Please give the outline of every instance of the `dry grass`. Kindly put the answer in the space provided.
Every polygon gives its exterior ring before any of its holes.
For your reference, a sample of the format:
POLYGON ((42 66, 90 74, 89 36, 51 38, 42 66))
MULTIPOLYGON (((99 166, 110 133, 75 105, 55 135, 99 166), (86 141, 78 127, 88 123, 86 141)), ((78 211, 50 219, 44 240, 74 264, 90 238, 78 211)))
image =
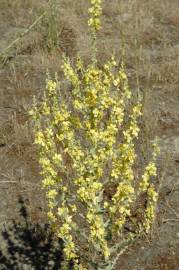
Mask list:
MULTIPOLYGON (((14 57, 8 61, 0 70, 0 147, 1 159, 0 178, 2 190, 6 190, 7 194, 2 196, 11 211, 0 209, 6 217, 13 216, 19 211, 14 211, 13 205, 17 203, 17 194, 23 194, 28 198, 33 220, 40 220, 42 215, 38 205, 44 209, 43 195, 40 195, 41 201, 39 203, 39 180, 35 149, 32 143, 31 129, 25 124, 28 119, 27 111, 30 106, 34 94, 40 97, 45 84, 45 74, 47 67, 52 73, 56 71, 61 75, 60 68, 63 52, 69 55, 73 62, 79 53, 88 64, 90 58, 90 39, 87 27, 87 15, 88 1, 80 0, 60 0, 57 12, 58 16, 58 34, 59 40, 58 47, 48 50, 45 29, 46 21, 42 21, 35 29, 22 39, 15 49, 14 57), (18 182, 18 184, 2 184, 5 180, 18 182)), ((179 127, 179 115, 178 111, 179 93, 179 47, 178 43, 179 37, 179 0, 110 0, 104 0, 104 10, 102 19, 103 28, 98 37, 99 57, 101 62, 105 61, 114 51, 120 62, 121 48, 125 46, 125 59, 131 85, 135 93, 138 86, 137 79, 139 80, 140 90, 144 98, 144 118, 143 132, 148 142, 156 135, 163 136, 169 134, 175 134, 179 127)), ((14 37, 16 37, 16 28, 27 28, 47 6, 47 1, 23 0, 0 0, 0 15, 2 19, 0 23, 0 35, 14 28, 14 37)), ((177 255, 166 255, 164 260, 162 255, 157 258, 152 269, 170 269, 177 270, 175 263, 178 259, 177 255)))

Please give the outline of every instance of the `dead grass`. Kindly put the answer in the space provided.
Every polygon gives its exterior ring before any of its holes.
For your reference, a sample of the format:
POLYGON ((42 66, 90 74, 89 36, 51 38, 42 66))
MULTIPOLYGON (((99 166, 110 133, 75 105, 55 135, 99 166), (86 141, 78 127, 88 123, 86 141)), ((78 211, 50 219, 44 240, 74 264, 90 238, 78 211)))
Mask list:
MULTIPOLYGON (((82 56, 86 63, 90 61, 90 39, 87 27, 87 15, 88 1, 80 0, 59 0, 58 13, 59 45, 51 51, 47 49, 44 29, 46 24, 44 22, 23 38, 16 48, 16 54, 0 71, 0 148, 2 154, 1 173, 8 175, 12 181, 19 181, 15 188, 10 185, 3 186, 12 196, 3 197, 11 209, 17 202, 18 193, 25 194, 28 198, 33 220, 39 220, 42 214, 38 209, 37 205, 41 204, 44 210, 43 195, 40 195, 41 201, 39 203, 39 181, 37 161, 34 147, 32 144, 31 129, 25 124, 28 119, 27 111, 32 101, 32 97, 35 93, 39 98, 44 88, 46 68, 53 72, 57 71, 61 77, 60 67, 63 53, 69 54, 73 62, 78 54, 82 56), (8 144, 4 149, 1 144, 8 144), (18 168, 23 174, 19 173, 18 168)), ((125 60, 132 88, 136 91, 137 87, 136 78, 138 78, 141 92, 144 97, 144 106, 145 123, 143 132, 149 142, 156 135, 162 136, 169 133, 174 133, 179 127, 179 116, 177 112, 179 79, 179 48, 178 44, 179 36, 179 4, 178 0, 124 0, 104 0, 104 10, 102 19, 103 27, 98 40, 100 62, 104 62, 114 51, 120 62, 121 47, 125 46, 125 60)), ((47 6, 47 1, 23 0, 0 0, 0 14, 3 19, 0 23, 0 33, 8 31, 9 27, 28 27, 34 20, 47 6)), ((178 270, 175 261, 179 261, 178 256, 165 254, 157 257, 152 269, 169 270, 178 270)), ((2 215, 13 215, 13 211, 7 213, 5 208, 2 215)), ((1 176, 1 180, 5 179, 1 176)), ((148 270, 152 268, 144 268, 148 270)))
POLYGON ((47 2, 44 0, 39 1, 31 0, 16 0, 12 1, 8 0, 1 0, 0 5, 0 12, 5 19, 8 18, 10 18, 10 22, 13 26, 18 27, 25 27, 29 25, 33 21, 36 14, 37 14, 47 6, 47 2))

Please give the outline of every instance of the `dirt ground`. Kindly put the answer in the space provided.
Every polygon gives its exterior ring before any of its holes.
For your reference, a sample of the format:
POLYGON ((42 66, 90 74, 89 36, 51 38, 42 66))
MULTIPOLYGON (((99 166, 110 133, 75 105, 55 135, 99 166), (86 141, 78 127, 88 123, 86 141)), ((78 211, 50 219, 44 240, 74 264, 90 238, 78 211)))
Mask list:
MULTIPOLYGON (((40 96, 44 88, 47 67, 51 72, 57 72, 61 75, 60 68, 63 52, 70 56, 73 62, 79 54, 87 64, 90 59, 90 43, 89 32, 87 28, 87 16, 88 0, 58 0, 56 12, 58 29, 57 46, 52 48, 48 31, 48 20, 44 19, 38 24, 13 47, 7 53, 7 57, 0 62, 0 228, 2 232, 0 236, 0 269, 60 269, 60 244, 52 244, 50 234, 44 246, 44 235, 47 229, 44 225, 45 221, 45 204, 44 195, 41 190, 38 164, 29 121, 27 111, 30 107, 33 94, 40 96)), ((124 255, 120 258, 116 269, 125 270, 179 270, 179 264, 179 0, 105 0, 102 21, 103 27, 98 37, 99 57, 103 63, 114 51, 120 62, 121 45, 125 46, 125 59, 131 87, 135 93, 138 78, 141 91, 144 97, 144 121, 142 131, 146 145, 150 145, 150 141, 156 136, 159 136, 161 151, 158 161, 159 179, 161 184, 157 209, 157 217, 151 239, 140 241, 130 247, 124 255)), ((0 54, 14 40, 30 26, 33 22, 47 7, 47 1, 23 0, 0 0, 0 54)))

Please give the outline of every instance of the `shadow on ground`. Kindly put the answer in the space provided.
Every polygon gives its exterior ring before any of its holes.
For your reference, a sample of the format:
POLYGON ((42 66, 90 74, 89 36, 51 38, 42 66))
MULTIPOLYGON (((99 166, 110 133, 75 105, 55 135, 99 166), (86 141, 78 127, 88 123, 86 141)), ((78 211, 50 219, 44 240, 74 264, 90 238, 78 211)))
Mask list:
POLYGON ((34 224, 30 221, 23 197, 19 199, 20 207, 20 215, 22 219, 22 222, 13 221, 11 225, 3 230, 1 234, 2 240, 0 244, 0 270, 17 270, 29 270, 33 269, 38 270, 51 269, 55 270, 61 268, 62 256, 62 245, 61 241, 55 242, 53 238, 53 235, 48 226, 49 225, 34 224))

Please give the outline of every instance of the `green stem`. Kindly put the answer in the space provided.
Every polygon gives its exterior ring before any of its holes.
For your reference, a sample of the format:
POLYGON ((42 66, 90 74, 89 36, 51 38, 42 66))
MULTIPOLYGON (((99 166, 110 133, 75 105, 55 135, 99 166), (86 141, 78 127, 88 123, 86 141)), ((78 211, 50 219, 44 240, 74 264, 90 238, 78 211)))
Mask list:
POLYGON ((92 31, 92 62, 94 67, 96 67, 97 61, 97 47, 96 36, 96 32, 94 31, 92 31))

